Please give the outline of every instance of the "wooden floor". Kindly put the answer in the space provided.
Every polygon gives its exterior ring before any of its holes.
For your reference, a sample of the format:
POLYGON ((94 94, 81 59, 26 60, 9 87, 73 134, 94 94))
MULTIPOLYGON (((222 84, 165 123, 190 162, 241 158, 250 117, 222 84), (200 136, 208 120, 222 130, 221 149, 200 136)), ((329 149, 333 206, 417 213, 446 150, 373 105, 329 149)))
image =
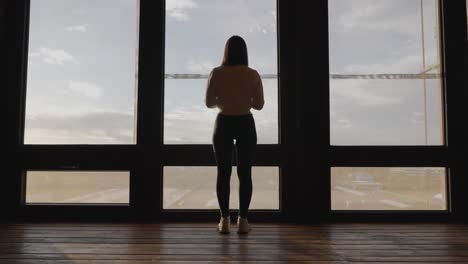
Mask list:
POLYGON ((298 225, 286 224, 254 224, 252 232, 248 235, 238 236, 235 231, 228 235, 216 234, 214 223, 174 224, 90 224, 77 223, 36 224, 0 224, 0 264, 14 263, 50 264, 67 263, 206 263, 396 263, 468 263, 468 225, 454 224, 356 224, 298 225))

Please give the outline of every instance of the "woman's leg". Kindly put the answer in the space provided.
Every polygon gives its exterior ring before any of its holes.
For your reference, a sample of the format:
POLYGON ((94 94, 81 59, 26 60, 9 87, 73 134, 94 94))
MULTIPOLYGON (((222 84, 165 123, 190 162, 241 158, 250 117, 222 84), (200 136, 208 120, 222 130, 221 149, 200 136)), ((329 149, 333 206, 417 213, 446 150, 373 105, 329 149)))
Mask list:
POLYGON ((253 118, 248 120, 245 130, 237 140, 236 142, 237 152, 237 169, 239 180, 239 216, 246 219, 251 200, 253 187, 252 184, 252 177, 251 173, 252 167, 252 162, 254 154, 257 139, 256 136, 255 126, 253 118))
POLYGON ((217 166, 217 180, 216 189, 218 201, 222 217, 229 217, 229 207, 230 185, 230 179, 232 170, 232 166, 231 161, 232 161, 233 139, 229 135, 227 129, 224 124, 217 119, 213 137, 213 144, 217 166))

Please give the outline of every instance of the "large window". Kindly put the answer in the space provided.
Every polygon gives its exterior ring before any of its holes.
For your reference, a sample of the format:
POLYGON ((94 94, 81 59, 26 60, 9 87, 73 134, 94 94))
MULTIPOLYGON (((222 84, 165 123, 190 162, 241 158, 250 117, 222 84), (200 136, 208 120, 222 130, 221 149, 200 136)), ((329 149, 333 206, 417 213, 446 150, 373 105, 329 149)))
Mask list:
POLYGON ((447 172, 444 167, 445 161, 431 156, 445 144, 443 73, 440 30, 439 1, 431 0, 329 0, 330 120, 330 148, 341 158, 331 164, 331 210, 384 211, 448 211, 447 186, 447 172), (424 167, 402 167, 394 166, 410 162, 424 167), (367 163, 374 164, 378 167, 362 167, 367 163), (378 146, 372 148, 364 146, 378 146))
MULTIPOLYGON (((6 203, 20 215, 60 217, 79 215, 86 217, 153 220, 210 219, 218 208, 216 192, 216 161, 211 142, 217 109, 206 108, 204 100, 209 72, 221 64, 226 40, 233 35, 241 35, 247 42, 250 66, 260 73, 264 86, 265 106, 261 111, 253 110, 258 138, 252 167, 253 193, 251 205, 252 220, 319 220, 331 217, 344 218, 366 215, 382 217, 381 213, 410 218, 431 215, 446 217, 459 214, 461 206, 458 182, 463 181, 456 161, 460 158, 448 144, 459 147, 458 134, 448 130, 457 126, 462 114, 447 110, 448 102, 456 110, 462 94, 457 80, 461 62, 457 55, 463 53, 455 35, 463 31, 464 23, 460 23, 464 10, 463 1, 419 0, 338 0, 316 1, 253 0, 19 0, 10 6, 8 21, 16 21, 9 29, 7 64, 12 70, 5 93, 7 120, 6 154, 14 159, 6 168, 11 178, 5 180, 6 203)), ((232 166, 230 208, 238 209, 238 174, 232 166)), ((235 154, 231 163, 237 164, 235 154)))
POLYGON ((336 167, 331 169, 331 194, 332 210, 447 210, 446 182, 446 172, 444 168, 425 168, 399 167, 388 168, 354 167, 336 167))
POLYGON ((441 68, 439 46, 439 1, 429 0, 329 0, 330 90, 330 103, 331 145, 443 145, 443 115, 441 85, 441 68))
POLYGON ((258 143, 263 144, 267 143, 272 144, 278 143, 278 114, 277 47, 276 0, 262 0, 250 1, 238 0, 222 1, 214 0, 194 1, 190 0, 184 1, 166 0, 165 86, 164 143, 169 144, 206 144, 211 143, 211 137, 216 111, 205 107, 204 100, 207 76, 213 67, 219 66, 221 62, 225 43, 231 35, 240 35, 246 40, 249 54, 249 64, 261 74, 264 87, 265 99, 265 108, 259 112, 253 110, 257 125, 258 143))
POLYGON ((118 1, 108 0, 73 0, 69 1, 55 0, 31 0, 30 15, 29 49, 26 110, 24 144, 132 144, 136 142, 135 136, 136 59, 138 43, 138 0, 122 0, 118 1))

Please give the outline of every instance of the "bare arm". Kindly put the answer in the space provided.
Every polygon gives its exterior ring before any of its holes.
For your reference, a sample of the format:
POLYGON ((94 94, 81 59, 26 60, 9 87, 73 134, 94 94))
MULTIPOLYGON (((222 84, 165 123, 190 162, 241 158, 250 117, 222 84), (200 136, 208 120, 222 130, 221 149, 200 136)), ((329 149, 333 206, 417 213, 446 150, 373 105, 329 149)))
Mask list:
POLYGON ((208 108, 212 108, 216 107, 217 99, 215 88, 215 82, 213 77, 214 73, 214 69, 210 74, 208 78, 207 85, 206 93, 205 98, 205 103, 208 108))
POLYGON ((257 71, 255 74, 253 82, 253 88, 252 107, 253 109, 260 110, 263 108, 264 104, 264 97, 262 81, 260 76, 257 71))

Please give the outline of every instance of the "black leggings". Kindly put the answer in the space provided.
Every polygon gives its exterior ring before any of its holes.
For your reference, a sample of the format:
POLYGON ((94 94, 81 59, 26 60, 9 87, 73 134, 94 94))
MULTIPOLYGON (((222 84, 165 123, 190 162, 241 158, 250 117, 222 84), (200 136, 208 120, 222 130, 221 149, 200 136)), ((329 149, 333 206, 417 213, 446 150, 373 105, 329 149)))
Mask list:
POLYGON ((239 216, 245 218, 247 214, 251 199, 252 193, 252 177, 251 175, 252 161, 257 139, 255 124, 252 114, 236 116, 218 114, 215 125, 213 136, 213 144, 217 165, 217 195, 222 218, 229 216, 230 177, 231 177, 232 165, 233 141, 235 138, 237 165, 237 171, 239 179, 239 216))

